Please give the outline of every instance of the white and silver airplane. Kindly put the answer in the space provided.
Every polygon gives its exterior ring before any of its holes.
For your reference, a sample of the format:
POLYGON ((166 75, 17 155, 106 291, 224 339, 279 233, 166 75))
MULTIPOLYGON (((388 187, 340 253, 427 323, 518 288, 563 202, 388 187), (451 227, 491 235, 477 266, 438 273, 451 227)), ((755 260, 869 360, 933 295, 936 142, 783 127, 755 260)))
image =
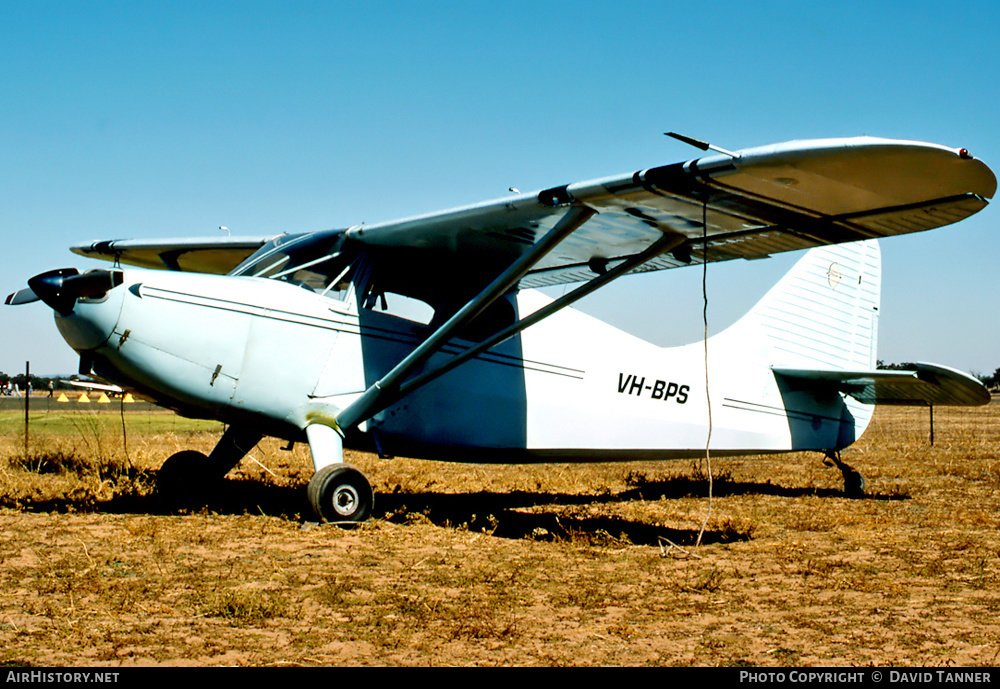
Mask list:
MULTIPOLYGON (((948 226, 983 209, 997 189, 994 173, 965 150, 923 143, 866 138, 801 141, 731 152, 679 136, 711 153, 690 161, 523 194, 396 222, 274 237, 103 241, 72 248, 78 254, 114 261, 114 268, 81 272, 71 268, 41 273, 6 301, 17 305, 40 299, 54 309, 57 327, 81 360, 79 371, 137 391, 185 416, 221 419, 229 426, 209 456, 187 450, 168 458, 159 474, 164 489, 210 481, 227 473, 265 434, 308 444, 316 470, 306 492, 315 515, 330 522, 362 521, 372 512, 373 490, 359 469, 344 463, 344 446, 372 450, 380 454, 474 462, 592 462, 804 451, 823 452, 843 469, 847 489, 860 489, 856 473, 839 462, 839 452, 862 436, 877 403, 977 405, 990 401, 984 386, 962 372, 919 363, 907 371, 875 371, 880 283, 879 238, 948 226), (566 306, 622 275, 810 248, 784 278, 741 320, 706 342, 663 349, 566 306), (554 301, 532 288, 581 283, 554 301)), ((643 307, 654 318, 659 294, 643 307)))

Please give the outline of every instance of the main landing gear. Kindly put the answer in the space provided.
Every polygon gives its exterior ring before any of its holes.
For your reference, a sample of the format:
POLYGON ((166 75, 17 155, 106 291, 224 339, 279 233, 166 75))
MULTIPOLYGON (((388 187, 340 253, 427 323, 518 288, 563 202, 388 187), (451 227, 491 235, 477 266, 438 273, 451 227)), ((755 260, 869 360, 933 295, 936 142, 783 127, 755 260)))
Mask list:
MULTIPOLYGON (((343 524, 365 521, 371 516, 374 504, 373 490, 368 480, 359 469, 344 462, 342 439, 338 432, 329 426, 314 424, 305 428, 316 472, 308 484, 307 497, 315 516, 325 522, 343 524)), ((209 456, 190 450, 174 454, 164 462, 157 476, 157 491, 161 498, 171 503, 202 504, 209 498, 218 483, 263 437, 260 433, 241 426, 230 426, 209 456)))
POLYGON ((844 482, 844 492, 847 497, 856 498, 864 497, 865 491, 865 480, 862 474, 841 460, 839 451, 826 451, 824 462, 827 466, 835 466, 842 471, 844 482))
POLYGON ((313 423, 305 428, 316 472, 310 481, 307 490, 307 497, 314 513, 321 521, 341 524, 362 522, 370 517, 374 504, 374 497, 370 483, 359 469, 349 464, 344 463, 342 438, 336 430, 328 426, 313 423))
POLYGON ((207 456, 200 452, 189 450, 176 453, 166 460, 157 474, 157 491, 161 497, 171 502, 204 502, 211 494, 213 487, 262 439, 262 435, 245 427, 230 426, 210 454, 207 456))

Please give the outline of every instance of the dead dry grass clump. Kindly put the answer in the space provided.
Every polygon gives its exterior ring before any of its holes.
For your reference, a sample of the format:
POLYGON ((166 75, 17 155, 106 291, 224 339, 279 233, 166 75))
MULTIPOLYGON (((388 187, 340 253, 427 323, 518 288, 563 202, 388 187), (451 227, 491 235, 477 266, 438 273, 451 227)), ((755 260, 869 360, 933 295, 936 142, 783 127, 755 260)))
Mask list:
POLYGON ((36 474, 71 474, 82 478, 94 476, 100 479, 106 478, 129 478, 134 471, 134 467, 121 457, 98 458, 93 455, 79 453, 73 450, 58 449, 56 450, 35 450, 26 455, 16 455, 8 459, 8 463, 13 469, 36 474))
POLYGON ((150 468, 137 467, 123 456, 99 456, 65 446, 35 448, 26 455, 22 452, 10 453, 0 465, 4 488, 0 493, 0 506, 42 509, 93 509, 97 504, 125 496, 151 495, 155 482, 155 472, 150 468))
POLYGON ((199 599, 195 604, 203 616, 223 618, 234 624, 253 625, 269 620, 286 616, 288 606, 282 595, 264 590, 254 589, 252 590, 231 590, 223 592, 213 592, 203 600, 199 599))
POLYGON ((638 497, 644 500, 654 500, 664 498, 697 497, 707 497, 710 493, 709 485, 711 480, 711 493, 715 495, 725 495, 732 487, 732 474, 727 467, 715 470, 710 478, 702 463, 698 462, 692 465, 689 472, 674 470, 662 477, 643 470, 629 470, 624 479, 627 486, 635 490, 638 497))

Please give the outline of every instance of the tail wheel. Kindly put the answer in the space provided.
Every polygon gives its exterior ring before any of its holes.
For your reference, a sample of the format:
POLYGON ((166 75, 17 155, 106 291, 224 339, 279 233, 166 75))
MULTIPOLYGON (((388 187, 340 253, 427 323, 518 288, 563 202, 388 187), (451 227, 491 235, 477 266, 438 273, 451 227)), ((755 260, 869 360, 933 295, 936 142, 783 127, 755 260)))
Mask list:
POLYGON ((847 497, 854 498, 862 498, 865 494, 866 483, 862 474, 842 460, 838 451, 827 451, 824 462, 829 466, 835 466, 842 471, 844 482, 844 492, 847 497))
POLYGON ((315 473, 308 485, 307 493, 310 504, 315 514, 320 520, 332 523, 361 522, 369 518, 374 504, 373 492, 369 482, 362 472, 354 466, 346 464, 333 464, 325 467, 315 473))
POLYGON ((865 493, 866 484, 864 476, 852 468, 844 473, 844 492, 848 497, 857 498, 864 497, 865 493))

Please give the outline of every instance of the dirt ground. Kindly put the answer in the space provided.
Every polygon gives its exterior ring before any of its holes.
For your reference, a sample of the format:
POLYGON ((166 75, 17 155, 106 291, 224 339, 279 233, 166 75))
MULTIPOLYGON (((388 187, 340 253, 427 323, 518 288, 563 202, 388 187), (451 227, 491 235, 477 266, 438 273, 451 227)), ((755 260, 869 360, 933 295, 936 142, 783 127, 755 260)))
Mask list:
POLYGON ((843 496, 841 475, 816 453, 711 460, 712 499, 704 461, 605 465, 481 466, 353 456, 376 487, 376 518, 350 530, 306 520, 304 486, 310 474, 307 450, 262 443, 203 506, 166 506, 150 490, 154 468, 175 449, 211 446, 211 432, 129 433, 127 449, 110 436, 96 443, 57 437, 49 449, 18 462, 18 439, 11 435, 0 454, 0 663, 24 666, 600 665, 793 666, 995 666, 1000 653, 1000 402, 976 409, 935 410, 935 445, 929 446, 927 410, 880 410, 866 436, 843 456, 868 479, 868 495, 857 500, 843 496))

